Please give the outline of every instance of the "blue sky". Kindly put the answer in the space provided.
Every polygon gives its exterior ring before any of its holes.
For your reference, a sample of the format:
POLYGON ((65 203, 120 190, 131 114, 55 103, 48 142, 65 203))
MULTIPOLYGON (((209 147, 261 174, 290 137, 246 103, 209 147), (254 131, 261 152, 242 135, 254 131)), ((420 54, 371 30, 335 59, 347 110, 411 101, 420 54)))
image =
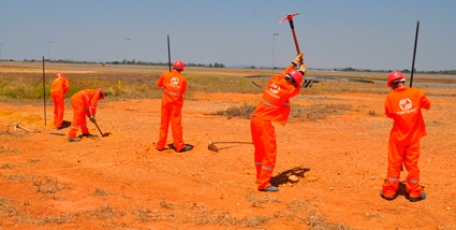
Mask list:
POLYGON ((284 67, 294 58, 296 52, 290 27, 287 22, 279 24, 280 20, 289 13, 301 13, 294 18, 295 29, 301 51, 305 52, 305 59, 309 68, 336 68, 347 67, 376 70, 411 69, 416 26, 416 22, 420 19, 420 26, 415 69, 420 70, 456 70, 456 1, 416 0, 385 0, 379 1, 357 0, 320 0, 316 1, 294 0, 193 0, 151 0, 147 1, 133 0, 42 0, 38 1, 20 0, 2 0, 0 10, 0 41, 1 59, 38 59, 45 58, 81 61, 120 61, 124 59, 151 62, 168 62, 167 37, 169 33, 171 46, 171 58, 193 63, 222 63, 228 66, 284 67))

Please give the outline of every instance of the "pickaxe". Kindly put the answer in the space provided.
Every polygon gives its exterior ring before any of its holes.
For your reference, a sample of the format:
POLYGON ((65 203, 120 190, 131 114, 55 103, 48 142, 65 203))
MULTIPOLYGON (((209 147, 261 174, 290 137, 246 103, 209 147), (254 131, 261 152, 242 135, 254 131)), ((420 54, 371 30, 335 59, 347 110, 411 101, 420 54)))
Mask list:
POLYGON ((31 132, 29 129, 19 126, 19 124, 15 123, 14 126, 14 132, 15 130, 15 133, 18 128, 24 130, 28 132, 31 132))
POLYGON ((299 15, 299 13, 293 13, 295 14, 290 14, 285 17, 281 20, 280 20, 279 24, 280 24, 286 20, 288 20, 292 31, 292 33, 294 40, 297 52, 297 54, 301 53, 300 51, 298 42, 294 28, 293 17, 297 15, 299 15))

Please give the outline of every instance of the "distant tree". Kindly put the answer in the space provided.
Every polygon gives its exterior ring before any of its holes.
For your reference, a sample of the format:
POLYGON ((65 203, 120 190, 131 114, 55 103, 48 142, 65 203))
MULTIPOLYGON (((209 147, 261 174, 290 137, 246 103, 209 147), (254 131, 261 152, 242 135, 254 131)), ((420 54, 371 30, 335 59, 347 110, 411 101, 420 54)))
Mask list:
POLYGON ((218 62, 214 63, 214 68, 225 68, 225 66, 221 63, 216 63, 218 62))
POLYGON ((351 71, 355 71, 357 70, 351 67, 349 67, 347 68, 342 69, 342 71, 348 71, 353 72, 351 71))

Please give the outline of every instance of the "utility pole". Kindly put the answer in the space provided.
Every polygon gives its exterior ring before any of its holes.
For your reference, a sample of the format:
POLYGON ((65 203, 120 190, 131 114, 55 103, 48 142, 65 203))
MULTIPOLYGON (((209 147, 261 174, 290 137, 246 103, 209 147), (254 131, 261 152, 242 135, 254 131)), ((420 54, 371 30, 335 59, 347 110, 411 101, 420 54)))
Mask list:
POLYGON ((277 36, 280 34, 278 33, 273 33, 273 55, 271 56, 273 56, 272 60, 273 58, 272 62, 273 74, 275 71, 275 36, 277 36))
POLYGON ((126 38, 125 41, 125 60, 128 61, 127 50, 127 45, 128 41, 132 40, 130 39, 132 38, 126 38))

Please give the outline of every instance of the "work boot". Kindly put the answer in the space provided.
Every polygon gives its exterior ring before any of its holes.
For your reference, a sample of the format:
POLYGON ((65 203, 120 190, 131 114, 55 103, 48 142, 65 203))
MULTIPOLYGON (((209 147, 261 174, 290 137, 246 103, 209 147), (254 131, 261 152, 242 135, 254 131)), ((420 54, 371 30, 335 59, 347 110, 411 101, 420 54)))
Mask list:
POLYGON ((259 191, 268 192, 278 192, 279 190, 279 188, 271 185, 263 189, 259 189, 259 191))
POLYGON ((193 146, 191 145, 186 144, 184 148, 178 152, 184 152, 189 151, 193 149, 193 146))
POLYGON ((100 139, 100 137, 96 135, 88 134, 82 134, 83 137, 85 137, 93 139, 98 139, 96 140, 100 139))
POLYGON ((380 196, 384 199, 390 201, 394 200, 397 196, 389 197, 384 196, 383 193, 383 189, 381 189, 380 192, 380 196))
POLYGON ((423 190, 421 193, 421 196, 416 198, 408 197, 406 198, 411 202, 415 202, 423 200, 426 198, 426 194, 423 190))
POLYGON ((67 140, 70 142, 77 142, 81 141, 81 138, 77 137, 73 137, 72 139, 72 137, 68 137, 67 140))

